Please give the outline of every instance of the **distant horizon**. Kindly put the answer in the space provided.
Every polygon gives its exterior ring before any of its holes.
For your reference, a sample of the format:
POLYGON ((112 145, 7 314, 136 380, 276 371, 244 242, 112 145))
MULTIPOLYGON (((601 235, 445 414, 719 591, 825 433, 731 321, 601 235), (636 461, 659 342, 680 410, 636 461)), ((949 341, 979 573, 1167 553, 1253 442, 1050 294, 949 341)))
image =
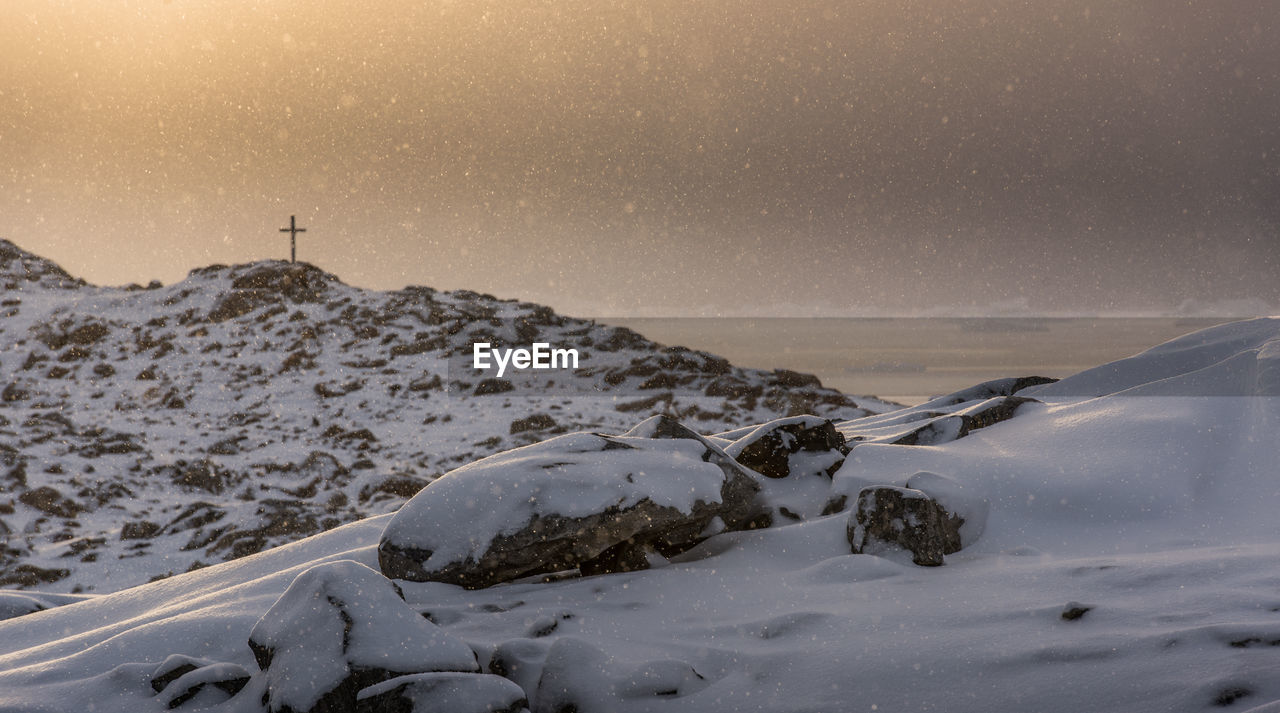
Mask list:
MULTIPOLYGON (((305 260, 298 260, 296 264, 304 264, 333 276, 346 285, 374 291, 392 291, 413 287, 425 287, 447 291, 465 290, 492 295, 499 299, 544 304, 565 315, 594 320, 688 319, 1162 319, 1245 319, 1280 315, 1280 306, 1271 305, 1260 299, 1242 299, 1202 302, 1191 300, 1164 308, 1118 307, 1106 311, 1074 310, 1037 310, 1015 301, 1004 301, 984 306, 962 305, 922 307, 912 311, 889 308, 864 307, 859 311, 839 311, 831 306, 774 305, 768 306, 737 306, 727 311, 708 306, 682 313, 657 314, 647 311, 592 313, 588 310, 575 310, 525 297, 498 294, 467 287, 447 289, 407 282, 399 288, 384 289, 348 282, 342 275, 305 260)), ((154 278, 117 284, 100 284, 74 272, 55 260, 30 250, 8 237, 0 236, 23 251, 56 264, 74 278, 81 279, 94 287, 123 289, 133 286, 145 287, 153 281, 167 287, 185 280, 193 272, 220 265, 230 267, 273 262, 291 264, 288 259, 270 258, 240 262, 215 262, 190 268, 182 278, 169 281, 154 278)))

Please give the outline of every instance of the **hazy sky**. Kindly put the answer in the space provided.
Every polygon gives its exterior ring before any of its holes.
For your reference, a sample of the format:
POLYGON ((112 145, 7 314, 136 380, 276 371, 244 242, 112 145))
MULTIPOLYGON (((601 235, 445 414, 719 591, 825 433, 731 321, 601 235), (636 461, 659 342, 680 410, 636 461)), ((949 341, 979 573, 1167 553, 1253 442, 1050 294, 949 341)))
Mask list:
POLYGON ((668 313, 703 309, 766 310, 777 302, 832 312, 1018 302, 1033 310, 1163 308, 1183 301, 1258 298, 1280 306, 1280 6, 1272 0, 739 0, 3 0, 0 4, 0 234, 101 285, 179 279, 197 265, 288 256, 288 215, 305 227, 298 256, 361 286, 465 288, 548 303, 573 314, 668 313))

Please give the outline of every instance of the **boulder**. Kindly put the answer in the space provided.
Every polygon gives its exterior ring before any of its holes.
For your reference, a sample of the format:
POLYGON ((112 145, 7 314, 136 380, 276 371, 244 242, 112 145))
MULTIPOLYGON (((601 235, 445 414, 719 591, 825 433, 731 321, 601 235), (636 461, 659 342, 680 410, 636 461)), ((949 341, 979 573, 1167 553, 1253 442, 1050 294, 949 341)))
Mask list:
POLYGON ((592 573, 647 567, 646 551, 671 556, 698 543, 708 531, 746 528, 759 511, 755 478, 714 444, 671 419, 657 415, 621 436, 586 433, 569 434, 489 457, 450 472, 428 485, 395 515, 384 530, 378 549, 381 569, 388 577, 421 581, 441 581, 478 589, 525 576, 585 567, 592 573))
POLYGON ((938 566, 944 563, 944 555, 954 553, 961 548, 960 527, 963 523, 962 519, 950 513, 922 491, 888 486, 874 486, 861 490, 847 527, 847 536, 854 554, 874 554, 895 548, 901 548, 911 552, 913 563, 923 566, 938 566))
POLYGON ((266 681, 267 707, 270 712, 338 713, 355 710, 359 691, 402 675, 445 671, 479 672, 476 654, 465 644, 437 627, 406 604, 398 587, 373 570, 354 561, 344 560, 315 566, 301 573, 252 629, 249 644, 266 681))
POLYGON ((724 450, 743 465, 765 477, 759 479, 762 503, 769 513, 772 521, 803 520, 822 515, 822 505, 829 499, 832 476, 842 465, 850 449, 842 435, 830 420, 808 415, 780 419, 752 428, 745 428, 719 436, 734 439, 724 450))
MULTIPOLYGON (((837 470, 850 449, 843 435, 836 430, 832 421, 814 416, 806 415, 775 420, 760 425, 725 448, 725 452, 744 466, 770 478, 786 478, 793 473, 793 458, 799 454, 830 454, 829 458, 815 459, 824 463, 821 472, 829 477, 837 470)), ((802 456, 796 460, 804 474, 812 474, 815 458, 802 456)))

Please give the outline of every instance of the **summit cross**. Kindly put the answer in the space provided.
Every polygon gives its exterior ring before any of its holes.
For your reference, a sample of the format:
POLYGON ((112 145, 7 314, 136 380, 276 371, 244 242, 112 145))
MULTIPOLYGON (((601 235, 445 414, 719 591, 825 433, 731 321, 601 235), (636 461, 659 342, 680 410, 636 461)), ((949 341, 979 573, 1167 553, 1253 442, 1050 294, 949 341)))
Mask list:
POLYGON ((286 232, 290 233, 291 245, 291 263, 296 262, 296 233, 306 232, 306 228, 298 228, 296 225, 296 216, 291 215, 289 228, 281 228, 279 232, 286 232))

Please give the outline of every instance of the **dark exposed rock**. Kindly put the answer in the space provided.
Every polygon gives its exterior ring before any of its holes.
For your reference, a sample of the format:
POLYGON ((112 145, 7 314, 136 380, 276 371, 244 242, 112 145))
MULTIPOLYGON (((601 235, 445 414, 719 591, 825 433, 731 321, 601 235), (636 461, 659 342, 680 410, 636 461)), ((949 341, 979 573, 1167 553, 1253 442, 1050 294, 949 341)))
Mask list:
POLYGON ((63 363, 67 363, 84 360, 90 358, 94 353, 87 348, 82 346, 71 346, 66 349, 59 355, 58 360, 63 363))
POLYGON ((775 369, 773 375, 772 384, 786 388, 821 388, 821 383, 817 376, 810 374, 801 373, 783 369, 775 369))
POLYGON ((615 410, 624 413, 631 413, 649 411, 653 409, 659 404, 672 402, 674 398, 674 394, 670 392, 666 392, 644 399, 628 402, 619 403, 615 405, 615 410))
POLYGON ((551 416, 541 413, 536 413, 524 418, 513 421, 510 425, 510 434, 513 435, 530 431, 545 430, 556 428, 557 424, 551 416))
POLYGON ((272 542, 284 539, 295 540, 319 532, 322 528, 316 515, 304 501, 275 499, 261 499, 256 510, 259 526, 250 528, 246 527, 231 529, 218 537, 208 549, 209 554, 225 553, 231 559, 257 553, 267 548, 272 542))
POLYGON ((69 324, 63 323, 59 325, 61 329, 48 325, 44 325, 36 330, 36 339, 42 342, 52 351, 59 351, 67 345, 89 346, 97 343, 109 335, 111 331, 107 325, 97 321, 92 321, 73 327, 69 324))
POLYGON ((26 389, 17 385, 16 383, 9 383, 0 393, 0 402, 8 403, 12 403, 26 400, 30 398, 30 392, 26 389))
POLYGON ((266 261, 232 268, 232 289, 265 292, 282 296, 295 303, 316 303, 325 301, 334 284, 342 284, 336 277, 308 263, 303 262, 287 263, 280 261, 266 261))
POLYGON ((126 522, 122 527, 120 539, 123 540, 149 539, 160 533, 162 527, 156 523, 145 520, 126 522))
POLYGON ((43 584, 56 582, 69 576, 71 572, 67 569, 48 569, 28 564, 20 564, 12 568, 0 573, 0 587, 17 587, 22 588, 33 587, 43 584))
POLYGON ((351 473, 335 456, 323 451, 313 451, 296 467, 299 473, 320 477, 327 482, 338 484, 345 483, 351 473))
POLYGON ((359 494, 360 503, 366 502, 381 493, 399 499, 407 499, 412 497, 422 490, 428 484, 427 480, 407 475, 392 475, 362 488, 359 494))
POLYGON ((435 374, 429 377, 423 376, 415 379, 408 384, 407 390, 411 392, 436 391, 443 390, 443 382, 439 374, 435 374))
POLYGON ((427 353, 445 348, 448 344, 447 339, 443 336, 433 338, 416 340, 410 343, 393 345, 389 351, 390 357, 394 358, 427 353))
POLYGON ((1064 608, 1061 614, 1061 618, 1066 621, 1075 621, 1081 619, 1085 614, 1094 608, 1073 601, 1068 603, 1064 608))
POLYGON ((143 447, 134 441, 135 437, 131 434, 121 433, 104 433, 88 444, 75 451, 84 458, 95 458, 105 455, 118 455, 144 451, 143 447))
POLYGON ((182 487, 198 489, 214 494, 220 494, 226 490, 231 481, 231 475, 206 458, 192 462, 180 460, 171 465, 163 466, 156 472, 159 477, 166 477, 173 483, 182 487))
POLYGON ((706 396, 717 397, 735 400, 754 397, 759 398, 764 394, 764 387, 759 384, 751 384, 744 380, 730 376, 723 376, 715 379, 708 383, 704 391, 706 396))
POLYGON ((667 372, 659 372, 650 377, 642 382, 637 388, 641 390, 663 389, 664 390, 674 389, 680 385, 681 379, 677 375, 667 372))
POLYGON ((18 498, 20 502, 55 517, 72 518, 76 517, 82 510, 81 506, 74 501, 64 496, 57 490, 48 486, 42 486, 22 493, 18 498))
POLYGON ((925 566, 938 566, 944 563, 944 555, 956 552, 961 548, 960 527, 964 521, 950 514, 935 501, 921 491, 887 486, 877 486, 862 489, 847 526, 847 536, 854 554, 874 554, 883 550, 885 546, 896 546, 911 551, 914 564, 925 566))
POLYGON ((291 352, 282 363, 279 373, 284 373, 296 370, 306 370, 316 368, 315 356, 300 349, 291 352))
POLYGON ((843 435, 837 431, 831 421, 813 416, 800 416, 771 422, 758 427, 725 450, 741 464, 770 478, 784 478, 791 475, 790 457, 799 453, 814 453, 835 452, 840 456, 825 469, 825 474, 829 476, 834 473, 850 450, 843 435))
POLYGON ((354 392, 362 388, 363 382, 357 379, 352 379, 340 384, 324 383, 318 383, 314 385, 314 392, 318 395, 325 398, 344 396, 354 392))
POLYGON ((233 436, 221 440, 215 443, 208 448, 208 453, 212 455, 237 455, 240 451, 240 442, 246 439, 244 436, 233 436))
POLYGON ((1253 694, 1253 690, 1242 686, 1231 686, 1220 690, 1213 700, 1214 705, 1221 707, 1229 706, 1240 700, 1253 694))
POLYGON ((278 299, 271 295, 255 297, 243 291, 235 291, 227 294, 220 299, 206 317, 209 322, 218 323, 238 318, 253 311, 263 304, 274 302, 278 299))
POLYGON ((186 507, 171 521, 164 528, 164 532, 171 533, 201 528, 206 525, 222 520, 227 514, 225 509, 206 502, 195 502, 186 507))
POLYGON ((480 381, 477 385, 474 391, 474 395, 479 396, 498 394, 513 391, 515 388, 510 380, 503 378, 487 378, 480 381))

